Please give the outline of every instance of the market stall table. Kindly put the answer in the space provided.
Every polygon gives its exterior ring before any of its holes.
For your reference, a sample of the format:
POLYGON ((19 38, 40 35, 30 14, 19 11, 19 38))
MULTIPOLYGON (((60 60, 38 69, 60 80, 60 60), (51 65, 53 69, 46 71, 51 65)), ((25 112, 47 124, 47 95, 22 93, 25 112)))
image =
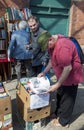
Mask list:
POLYGON ((9 60, 11 61, 9 62, 7 57, 3 57, 5 58, 0 58, 0 62, 1 66, 0 68, 2 68, 3 73, 5 82, 7 80, 7 76, 6 69, 6 67, 8 71, 8 75, 9 75, 11 79, 12 75, 11 77, 11 62, 15 61, 13 59, 9 60), (8 63, 7 68, 5 64, 7 63, 7 65, 8 63))

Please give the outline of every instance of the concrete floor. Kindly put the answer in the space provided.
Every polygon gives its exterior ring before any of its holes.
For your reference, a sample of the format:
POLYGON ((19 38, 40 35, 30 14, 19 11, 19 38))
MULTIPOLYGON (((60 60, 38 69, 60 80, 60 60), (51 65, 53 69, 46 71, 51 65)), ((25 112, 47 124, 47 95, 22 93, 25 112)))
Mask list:
MULTIPOLYGON (((72 116, 71 123, 69 128, 61 127, 54 127, 51 123, 48 116, 48 118, 46 118, 45 122, 46 120, 46 126, 41 128, 43 129, 41 130, 68 130, 66 129, 71 130, 84 130, 84 86, 81 84, 80 83, 78 90, 77 98, 76 101, 74 109, 72 116)), ((24 130, 24 128, 23 128, 21 120, 18 118, 17 113, 16 97, 16 83, 17 85, 16 79, 8 82, 4 82, 5 87, 8 89, 11 97, 12 102, 12 106, 13 122, 13 130, 24 130)), ((54 112, 55 108, 55 94, 54 92, 51 96, 51 100, 52 98, 51 102, 52 106, 51 104, 51 111, 54 112)), ((55 77, 52 77, 51 80, 53 79, 53 82, 55 82, 55 77)))

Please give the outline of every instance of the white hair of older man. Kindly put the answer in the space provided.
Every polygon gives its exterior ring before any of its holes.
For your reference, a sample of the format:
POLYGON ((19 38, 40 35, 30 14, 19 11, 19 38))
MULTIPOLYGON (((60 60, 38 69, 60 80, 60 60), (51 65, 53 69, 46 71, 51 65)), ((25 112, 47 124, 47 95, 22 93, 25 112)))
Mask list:
POLYGON ((27 22, 23 20, 22 22, 21 20, 18 26, 19 26, 19 29, 26 29, 27 25, 28 26, 27 22))

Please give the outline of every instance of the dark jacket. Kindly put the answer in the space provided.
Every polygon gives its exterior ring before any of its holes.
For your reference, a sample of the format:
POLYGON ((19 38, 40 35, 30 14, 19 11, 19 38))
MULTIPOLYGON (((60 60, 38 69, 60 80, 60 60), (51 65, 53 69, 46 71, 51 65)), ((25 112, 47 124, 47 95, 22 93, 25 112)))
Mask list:
POLYGON ((41 32, 45 30, 41 28, 39 28, 37 32, 35 34, 31 33, 31 35, 32 43, 31 43, 33 51, 33 55, 32 66, 37 66, 42 64, 42 62, 48 62, 49 56, 47 49, 46 51, 42 51, 40 46, 38 45, 37 41, 38 37, 41 33, 41 32))

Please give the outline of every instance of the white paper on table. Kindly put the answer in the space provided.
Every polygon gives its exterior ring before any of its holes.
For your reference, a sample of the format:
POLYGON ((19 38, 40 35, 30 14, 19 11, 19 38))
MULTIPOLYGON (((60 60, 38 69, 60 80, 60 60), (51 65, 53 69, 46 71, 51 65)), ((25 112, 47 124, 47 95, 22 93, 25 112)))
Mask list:
POLYGON ((47 94, 41 94, 37 95, 39 94, 34 94, 30 96, 30 109, 35 109, 44 107, 50 104, 49 103, 50 94, 49 93, 47 94))
POLYGON ((33 79, 34 78, 30 79, 29 78, 30 83, 30 87, 34 93, 35 92, 37 94, 48 91, 48 90, 50 87, 50 83, 49 79, 45 76, 46 77, 39 77, 41 78, 37 77, 33 79))

